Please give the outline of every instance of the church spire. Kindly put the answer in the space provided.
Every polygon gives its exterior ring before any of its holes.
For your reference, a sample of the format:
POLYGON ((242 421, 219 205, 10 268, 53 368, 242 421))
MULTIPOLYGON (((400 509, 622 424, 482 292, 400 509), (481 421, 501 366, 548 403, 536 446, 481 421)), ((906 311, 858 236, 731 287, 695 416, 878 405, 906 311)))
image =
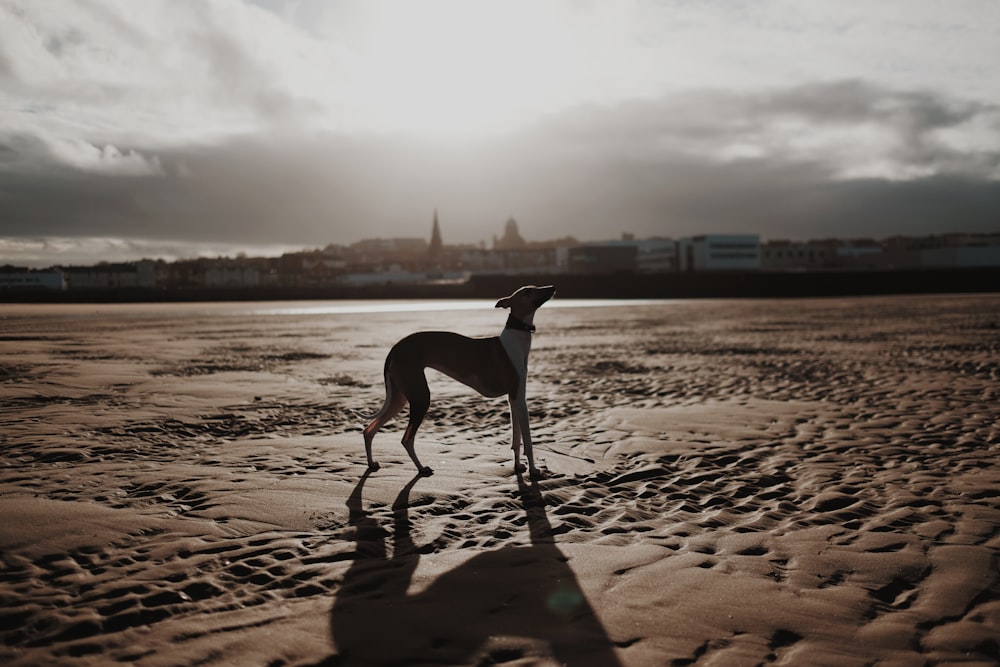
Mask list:
POLYGON ((432 235, 429 248, 429 255, 433 258, 440 256, 443 248, 443 244, 439 225, 437 209, 435 209, 434 212, 432 235))

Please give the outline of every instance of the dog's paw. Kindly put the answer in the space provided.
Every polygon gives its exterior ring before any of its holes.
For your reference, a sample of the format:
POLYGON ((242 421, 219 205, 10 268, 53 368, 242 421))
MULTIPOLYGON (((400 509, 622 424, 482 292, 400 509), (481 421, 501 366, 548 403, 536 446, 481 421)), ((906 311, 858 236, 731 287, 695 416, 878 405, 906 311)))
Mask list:
POLYGON ((434 473, 433 469, 424 465, 419 472, 420 476, 427 477, 433 475, 434 473))
POLYGON ((544 477, 543 473, 537 468, 533 468, 530 472, 530 478, 534 480, 539 480, 544 477))

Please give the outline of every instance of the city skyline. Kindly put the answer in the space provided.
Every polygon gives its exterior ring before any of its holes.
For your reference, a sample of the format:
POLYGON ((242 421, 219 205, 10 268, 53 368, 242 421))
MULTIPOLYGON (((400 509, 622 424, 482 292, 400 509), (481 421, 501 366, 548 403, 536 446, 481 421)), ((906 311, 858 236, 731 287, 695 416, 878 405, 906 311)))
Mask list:
POLYGON ((639 237, 750 232, 769 238, 873 237, 997 231, 1000 225, 1000 82, 990 73, 1000 56, 1000 8, 989 2, 788 3, 370 2, 211 1, 189 5, 110 2, 60 3, 58 13, 42 2, 0 1, 0 261, 33 266, 197 255, 268 254, 376 237, 428 236, 431 210, 438 209, 445 243, 473 243, 491 238, 509 216, 518 219, 530 241, 573 235, 585 242, 633 233, 639 237))

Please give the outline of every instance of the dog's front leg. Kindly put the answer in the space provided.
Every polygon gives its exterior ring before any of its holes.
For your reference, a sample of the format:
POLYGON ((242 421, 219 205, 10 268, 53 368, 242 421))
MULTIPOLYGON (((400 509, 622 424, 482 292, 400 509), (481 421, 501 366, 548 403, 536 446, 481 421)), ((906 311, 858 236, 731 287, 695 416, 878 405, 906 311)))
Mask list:
MULTIPOLYGON (((540 478, 541 474, 535 465, 530 431, 529 416, 523 388, 519 396, 511 402, 512 412, 512 421, 519 430, 528 464, 529 475, 533 478, 540 478)), ((515 448, 515 470, 522 473, 524 469, 520 466, 518 452, 515 448)))
POLYGON ((522 443, 520 416, 517 404, 518 399, 513 393, 508 396, 510 409, 510 413, 512 436, 512 447, 514 459, 515 473, 523 472, 524 468, 520 464, 521 441, 522 443))

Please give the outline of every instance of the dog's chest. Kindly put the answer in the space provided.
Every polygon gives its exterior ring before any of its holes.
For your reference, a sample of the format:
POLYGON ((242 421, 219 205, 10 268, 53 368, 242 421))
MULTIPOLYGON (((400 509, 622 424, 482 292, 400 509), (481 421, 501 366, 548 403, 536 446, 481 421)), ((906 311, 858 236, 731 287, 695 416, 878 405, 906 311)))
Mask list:
POLYGON ((527 362, 531 344, 531 335, 526 332, 517 331, 512 329, 506 329, 499 335, 500 341, 518 376, 522 381, 526 378, 527 372, 527 362))

